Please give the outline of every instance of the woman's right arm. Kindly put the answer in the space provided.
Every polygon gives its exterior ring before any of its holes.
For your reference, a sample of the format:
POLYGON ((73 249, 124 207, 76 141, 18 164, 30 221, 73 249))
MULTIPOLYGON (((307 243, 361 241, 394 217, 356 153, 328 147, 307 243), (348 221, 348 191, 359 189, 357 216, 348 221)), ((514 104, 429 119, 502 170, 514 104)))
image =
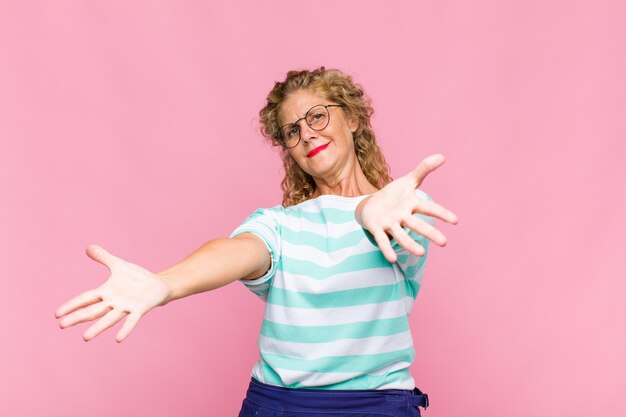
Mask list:
POLYGON ((262 276, 270 267, 271 261, 269 251, 261 239, 252 233, 243 233, 231 238, 222 238, 209 241, 178 263, 156 274, 167 283, 172 291, 162 305, 178 299, 198 293, 216 289, 239 279, 252 279, 262 276))
POLYGON ((60 328, 69 327, 81 322, 96 321, 82 334, 85 341, 90 340, 125 317, 125 322, 115 338, 119 343, 128 336, 143 315, 154 308, 190 295, 219 288, 239 279, 251 279, 262 276, 269 268, 271 260, 268 249, 260 238, 251 233, 242 233, 230 238, 222 238, 209 241, 178 263, 156 274, 111 254, 98 245, 88 245, 87 255, 94 260, 108 267, 110 271, 109 279, 98 287, 78 295, 57 308, 54 315, 60 319, 60 328))

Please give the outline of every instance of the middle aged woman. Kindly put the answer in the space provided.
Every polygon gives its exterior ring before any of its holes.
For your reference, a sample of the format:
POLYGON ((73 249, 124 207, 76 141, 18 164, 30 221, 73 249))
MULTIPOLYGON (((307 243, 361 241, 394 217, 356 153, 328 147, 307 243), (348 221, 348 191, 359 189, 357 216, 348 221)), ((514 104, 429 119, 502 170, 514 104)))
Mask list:
POLYGON ((239 280, 267 304, 258 342, 260 357, 253 368, 250 383, 239 416, 302 416, 420 416, 418 406, 427 407, 429 398, 417 388, 408 368, 416 355, 407 318, 422 283, 429 240, 441 246, 447 244, 444 235, 434 227, 435 217, 456 225, 457 217, 418 189, 425 177, 445 161, 439 153, 426 158, 410 173, 393 181, 370 125, 371 107, 360 86, 339 71, 322 68, 311 71, 290 71, 285 81, 276 83, 260 113, 263 133, 281 148, 285 171, 283 205, 255 210, 228 238, 211 240, 180 262, 157 274, 112 255, 97 245, 87 247, 88 256, 112 269, 110 279, 98 288, 79 295, 56 309, 62 328, 99 318, 83 335, 88 341, 129 314, 116 339, 124 341, 142 316, 155 307, 200 292, 212 290, 239 280))
POLYGON ((417 388, 408 368, 416 355, 407 318, 422 282, 429 239, 442 246, 446 243, 444 235, 433 227, 435 217, 455 224, 457 216, 436 203, 418 187, 427 175, 443 163, 442 155, 429 156, 411 173, 392 182, 389 171, 370 126, 371 107, 360 86, 339 71, 321 68, 313 71, 291 71, 284 82, 276 84, 260 114, 264 135, 281 148, 285 172, 283 205, 255 211, 230 237, 260 238, 267 247, 271 259, 253 275, 260 277, 242 282, 267 303, 259 341, 260 359, 255 365, 240 416, 268 416, 280 409, 286 415, 382 415, 377 413, 420 413, 416 405, 427 406, 427 398, 417 388))

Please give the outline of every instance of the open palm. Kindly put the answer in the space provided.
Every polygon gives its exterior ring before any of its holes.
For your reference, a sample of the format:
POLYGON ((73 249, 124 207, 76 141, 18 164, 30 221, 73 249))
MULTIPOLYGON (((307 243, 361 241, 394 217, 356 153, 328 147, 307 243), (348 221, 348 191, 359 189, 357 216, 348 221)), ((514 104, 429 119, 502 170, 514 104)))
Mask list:
POLYGON ((56 309, 55 316, 60 319, 60 327, 65 328, 82 322, 98 320, 83 333, 83 338, 87 341, 92 339, 108 328, 113 326, 123 318, 128 316, 116 337, 117 342, 123 341, 130 333, 143 315, 155 307, 162 305, 167 299, 171 292, 169 286, 157 275, 139 266, 112 255, 103 248, 96 245, 88 245, 87 250, 87 255, 94 260, 108 267, 111 274, 107 281, 97 288, 85 292, 73 298, 56 309))
POLYGON ((397 256, 391 245, 389 237, 395 239, 398 244, 414 255, 421 256, 425 254, 424 248, 411 238, 402 227, 407 227, 443 247, 446 243, 446 238, 441 232, 427 222, 420 219, 413 214, 420 213, 437 218, 455 225, 459 220, 454 213, 433 201, 423 200, 417 197, 416 190, 422 183, 426 176, 443 164, 445 160, 442 154, 435 154, 426 158, 410 173, 393 181, 371 196, 363 200, 357 208, 356 220, 372 234, 384 256, 390 262, 397 261, 397 256))

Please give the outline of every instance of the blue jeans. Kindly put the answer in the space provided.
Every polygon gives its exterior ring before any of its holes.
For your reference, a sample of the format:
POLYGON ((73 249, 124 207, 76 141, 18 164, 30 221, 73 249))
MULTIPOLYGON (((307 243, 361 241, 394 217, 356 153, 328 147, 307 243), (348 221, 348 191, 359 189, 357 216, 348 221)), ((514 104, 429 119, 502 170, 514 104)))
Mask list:
POLYGON ((428 407, 428 397, 418 389, 410 390, 387 389, 383 390, 333 390, 284 388, 263 383, 252 377, 238 417, 372 417, 376 416, 403 417, 421 417, 419 406, 428 407))

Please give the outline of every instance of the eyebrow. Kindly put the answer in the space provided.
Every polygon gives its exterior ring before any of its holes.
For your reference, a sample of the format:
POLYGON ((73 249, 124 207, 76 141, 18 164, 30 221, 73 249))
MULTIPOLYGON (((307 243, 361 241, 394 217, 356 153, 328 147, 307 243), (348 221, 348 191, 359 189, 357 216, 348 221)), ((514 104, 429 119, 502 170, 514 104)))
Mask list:
MULTIPOLYGON (((279 126, 282 127, 287 125, 294 124, 294 122, 292 122, 280 123, 280 117, 278 117, 279 121, 279 126)), ((299 120, 305 117, 303 115, 302 117, 298 117, 297 121, 298 120, 299 120)), ((306 116, 306 111, 305 114, 306 116)))
MULTIPOLYGON (((298 121, 305 118, 306 114, 312 109, 317 106, 335 105, 339 105, 340 104, 328 103, 319 103, 321 104, 316 104, 311 107, 307 109, 303 116, 298 118, 296 121, 298 121)), ((277 118, 279 122, 279 128, 281 128, 288 125, 295 124, 294 122, 289 122, 281 124, 280 121, 280 108, 277 114, 277 118)))

